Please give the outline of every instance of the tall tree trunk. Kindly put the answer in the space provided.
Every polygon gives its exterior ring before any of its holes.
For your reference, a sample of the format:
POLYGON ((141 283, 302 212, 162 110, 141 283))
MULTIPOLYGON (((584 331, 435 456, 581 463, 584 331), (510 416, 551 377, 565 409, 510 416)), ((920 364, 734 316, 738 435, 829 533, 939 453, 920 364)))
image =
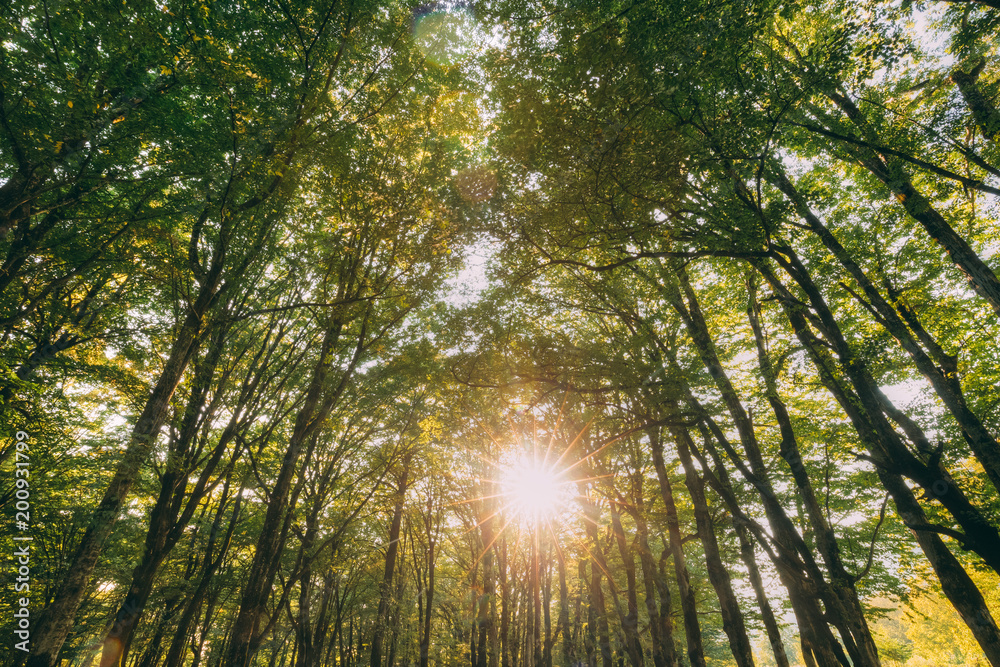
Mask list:
MULTIPOLYGON (((289 524, 286 519, 292 487, 301 454, 307 442, 314 441, 315 435, 342 392, 358 358, 357 353, 335 389, 327 387, 335 356, 334 354, 344 323, 336 322, 327 327, 302 407, 297 414, 292 433, 267 506, 261 533, 243 592, 241 603, 234 625, 232 642, 223 664, 227 667, 248 667, 260 645, 259 622, 264 613, 278 566, 289 524)), ((365 337, 363 332, 358 340, 365 337)))
POLYGON ((470 667, 475 667, 477 653, 476 646, 477 635, 476 628, 476 622, 479 598, 480 596, 477 587, 477 579, 479 570, 476 549, 474 546, 471 550, 471 555, 472 569, 471 576, 469 618, 468 661, 470 667))
POLYGON ((551 617, 552 579, 552 545, 546 541, 544 549, 544 557, 542 570, 543 580, 541 588, 542 601, 541 599, 544 630, 542 641, 541 662, 542 667, 552 667, 552 648, 560 630, 558 623, 554 633, 552 628, 551 617))
MULTIPOLYGON (((757 490, 763 502, 768 521, 779 543, 790 552, 796 552, 819 588, 821 595, 828 592, 822 574, 814 564, 812 555, 774 493, 751 421, 720 361, 696 296, 683 268, 678 268, 677 276, 686 304, 679 293, 668 288, 668 293, 685 324, 706 367, 714 379, 737 429, 746 459, 750 465, 749 471, 741 464, 740 457, 733 452, 726 451, 757 490)), ((854 664, 875 667, 880 665, 876 647, 859 605, 851 606, 849 594, 847 603, 831 593, 823 596, 831 620, 839 629, 846 648, 854 664)), ((709 417, 705 422, 712 428, 715 438, 730 451, 725 435, 709 417)))
POLYGON ((412 449, 404 455, 400 474, 395 496, 395 503, 389 531, 384 570, 380 590, 379 604, 371 644, 370 667, 381 667, 382 659, 382 645, 385 627, 388 621, 388 613, 392 602, 393 594, 392 584, 395 571, 403 510, 409 479, 409 470, 412 454, 412 449))
MULTIPOLYGON (((183 652, 187 639, 190 626, 195 620, 208 593, 211 580, 222 564, 228 552, 240 514, 245 486, 241 485, 240 490, 236 497, 225 535, 216 554, 214 546, 224 514, 225 505, 220 505, 212 526, 208 544, 205 549, 201 567, 201 574, 197 587, 190 597, 178 623, 165 660, 164 667, 179 667, 183 662, 183 652)), ((224 488, 223 497, 226 495, 224 488)))
POLYGON ((735 529, 740 542, 741 558, 747 568, 749 579, 754 590, 761 616, 775 660, 776 667, 790 667, 788 659, 777 622, 768 598, 756 559, 754 546, 746 532, 746 528, 738 523, 734 516, 735 529))
POLYGON ((611 502, 610 511, 614 536, 621 556, 626 574, 627 612, 621 619, 623 629, 625 636, 626 651, 633 667, 643 667, 643 654, 638 629, 638 604, 635 565, 634 555, 626 542, 620 516, 616 503, 611 502))
POLYGON ((789 180, 780 166, 772 165, 768 171, 769 180, 784 193, 795 206, 797 212, 860 286, 867 300, 861 304, 869 309, 875 318, 900 344, 913 360, 916 367, 931 384, 962 430, 963 436, 986 471, 995 489, 1000 490, 1000 445, 966 403, 960 380, 957 357, 948 355, 919 324, 914 314, 902 306, 900 314, 889 304, 846 250, 813 212, 804 198, 789 180), (926 352, 910 331, 909 324, 926 348, 926 352))
MULTIPOLYGON (((957 608, 961 606, 960 614, 987 655, 995 655, 1000 645, 997 627, 978 589, 947 549, 940 537, 930 529, 922 509, 905 483, 897 482, 898 474, 890 472, 885 466, 876 464, 876 469, 885 487, 892 497, 898 513, 905 524, 913 530, 922 549, 934 568, 943 588, 947 582, 949 599, 957 608)), ((884 446, 880 442, 881 434, 871 422, 866 403, 843 384, 832 367, 832 362, 825 347, 819 343, 801 312, 799 302, 791 297, 766 263, 757 262, 756 266, 778 296, 794 332, 809 353, 819 373, 820 379, 845 411, 862 440, 873 454, 878 455, 884 446)))
POLYGON ((296 649, 294 667, 310 667, 314 660, 313 631, 311 615, 313 589, 311 560, 307 556, 309 550, 314 546, 315 534, 315 527, 307 525, 305 535, 300 546, 300 558, 303 562, 298 578, 299 586, 298 612, 294 632, 294 638, 296 649))
MULTIPOLYGON (((392 597, 388 615, 389 619, 387 625, 390 631, 389 640, 389 648, 386 658, 386 664, 391 667, 396 664, 396 654, 398 646, 398 639, 402 622, 400 611, 400 603, 405 589, 406 579, 401 571, 396 577, 395 589, 392 597)), ((405 536, 400 538, 405 540, 405 536)))
POLYGON ((602 667, 613 667, 610 637, 610 631, 604 596, 601 583, 601 570, 597 562, 592 558, 590 562, 591 567, 590 588, 590 605, 597 623, 597 637, 602 667))
MULTIPOLYGON (((956 68, 951 75, 951 79, 958 87, 984 137, 993 141, 1000 130, 1000 113, 995 106, 980 90, 976 82, 986 62, 985 58, 981 58, 968 74, 960 68, 956 68)), ((1000 4, 1000 2, 986 2, 992 6, 1000 4)))
MULTIPOLYGON (((821 599, 820 593, 821 583, 815 575, 814 568, 812 577, 806 574, 807 566, 793 551, 776 540, 777 552, 770 547, 771 542, 763 535, 764 531, 743 513, 740 503, 735 494, 720 455, 712 444, 711 433, 704 425, 700 425, 706 448, 716 466, 716 472, 712 472, 709 462, 689 441, 692 453, 698 458, 709 482, 723 500, 737 523, 754 527, 757 539, 767 551, 777 569, 780 580, 788 592, 804 647, 809 646, 808 656, 814 667, 837 667, 848 667, 850 662, 840 642, 831 631, 824 610, 820 605, 821 599)), ((748 471, 742 471, 746 477, 753 475, 748 471)), ((716 429, 716 437, 725 437, 716 429)))
POLYGON ((541 612, 542 604, 541 600, 540 571, 541 548, 539 536, 539 528, 536 524, 532 537, 532 549, 531 594, 530 602, 531 608, 531 631, 529 640, 531 645, 529 667, 543 667, 541 637, 541 612))
POLYGON ((612 667, 613 663, 610 634, 610 626, 608 618, 604 593, 601 582, 602 573, 609 573, 609 587, 614 595, 614 582, 610 580, 610 574, 601 544, 597 528, 600 517, 600 510, 590 498, 582 484, 578 483, 580 502, 583 508, 585 529, 592 546, 589 550, 591 573, 589 590, 591 606, 596 617, 598 645, 601 655, 602 667, 612 667))
MULTIPOLYGON (((995 312, 1000 316, 1000 281, 990 268, 921 193, 917 190, 899 158, 883 157, 866 148, 855 151, 860 162, 895 195, 909 215, 922 225, 929 235, 945 249, 951 260, 966 276, 971 287, 992 306, 995 312)), ((865 139, 874 144, 880 144, 864 115, 849 97, 838 91, 827 89, 826 94, 858 128, 865 139)))
MULTIPOLYGON (((923 530, 913 530, 914 535, 938 576, 944 593, 972 632, 987 658, 994 667, 1000 667, 1000 631, 982 595, 968 574, 944 543, 938 534, 923 530)), ((877 474, 892 495, 901 519, 908 526, 928 524, 926 515, 910 489, 899 475, 892 474, 880 469, 877 474)))
POLYGON ((561 664, 568 665, 573 665, 576 661, 572 635, 570 628, 570 614, 569 610, 570 604, 566 573, 566 567, 565 554, 561 545, 555 545, 557 561, 559 590, 559 614, 557 626, 562 629, 562 659, 561 664))
POLYGON ((436 538, 433 525, 432 506, 433 500, 429 499, 425 523, 428 540, 428 551, 426 560, 427 578, 427 585, 424 593, 422 626, 420 630, 419 649, 419 667, 428 667, 429 661, 429 651, 431 634, 435 585, 436 556, 435 552, 436 538))
POLYGON ((586 632, 584 638, 584 651, 587 667, 597 667, 597 640, 596 629, 598 624, 596 610, 593 604, 593 596, 589 594, 592 583, 587 574, 587 566, 593 564, 589 558, 581 558, 578 567, 578 576, 581 588, 580 597, 584 597, 583 587, 587 587, 587 615, 586 632))
POLYGON ((727 570, 721 556, 704 490, 704 482, 695 471, 690 451, 690 437, 683 427, 672 427, 679 456, 685 471, 685 480, 693 503, 698 534, 704 550, 709 578, 718 597, 723 621, 723 629, 729 640, 730 647, 737 664, 741 667, 754 667, 752 650, 742 614, 727 570))
MULTIPOLYGON (((168 452, 166 469, 160 480, 160 490, 155 504, 151 511, 141 561, 135 569, 129 589, 115 617, 115 622, 105 640, 100 667, 121 666, 125 664, 133 634, 140 620, 160 566, 179 541, 198 504, 208 489, 208 481, 236 433, 236 418, 230 421, 205 465, 184 507, 185 492, 190 472, 184 464, 203 419, 210 419, 215 412, 216 403, 205 405, 226 340, 228 327, 221 327, 213 336, 211 345, 203 361, 197 365, 196 374, 177 437, 168 452)), ((223 387, 216 387, 217 395, 223 387)))
POLYGON ((163 639, 171 625, 174 617, 181 604, 180 596, 176 594, 164 601, 162 615, 156 625, 156 629, 152 638, 147 642, 141 658, 134 663, 138 667, 156 667, 162 655, 161 647, 163 639))
POLYGON ((508 560, 508 548, 506 538, 502 537, 500 543, 500 578, 501 600, 500 639, 501 667, 511 667, 510 634, 510 626, 512 613, 513 599, 510 583, 510 564, 508 560))
MULTIPOLYGON (((91 576, 120 511, 154 446, 167 415, 170 401, 206 330, 206 318, 219 299, 224 288, 223 275, 235 222, 233 215, 223 210, 214 253, 208 268, 198 267, 199 280, 197 294, 188 304, 163 369, 133 429, 124 455, 92 516, 71 563, 57 590, 53 603, 40 616, 26 662, 27 667, 54 667, 60 651, 71 628, 91 576)), ((263 247, 263 236, 249 253, 249 258, 263 247)), ((202 214, 202 221, 208 216, 207 207, 202 214)), ((241 276, 231 275, 229 281, 241 276)))
POLYGON ((637 476, 634 498, 635 510, 634 517, 637 528, 637 540, 645 594, 645 603, 650 625, 650 633, 652 641, 654 667, 676 667, 678 660, 673 633, 673 624, 671 616, 671 596, 669 587, 660 575, 649 542, 649 532, 645 514, 641 476, 637 476), (662 604, 657 606, 658 593, 662 604))
MULTIPOLYGON (((774 258, 803 290, 819 318, 820 324, 839 358, 839 363, 851 381, 857 406, 849 408, 862 419, 863 437, 874 465, 908 477, 924 488, 929 496, 938 500, 962 529, 963 548, 976 552, 984 561, 1000 575, 1000 531, 969 498, 944 467, 940 453, 931 447, 921 429, 905 415, 893 407, 872 377, 865 362, 856 355, 846 340, 822 295, 794 252, 789 248, 781 248, 774 258), (919 450, 932 452, 919 459, 907 446, 900 435, 887 419, 887 415, 897 423, 919 450)), ((780 283, 775 289, 781 299, 793 298, 780 283)), ((809 344, 818 344, 814 339, 809 344)))
MULTIPOLYGON (((496 658, 489 655, 489 648, 496 633, 496 628, 492 612, 495 593, 494 555, 495 551, 493 525, 495 510, 491 502, 485 501, 484 512, 479 521, 483 551, 481 559, 482 567, 482 594, 479 601, 476 617, 476 625, 478 633, 477 653, 475 663, 475 667, 490 667, 490 662, 496 658)), ((494 492, 490 490, 483 495, 488 498, 492 498, 494 492)))
POLYGON ((215 295, 215 285, 203 289, 195 307, 188 311, 176 336, 164 368, 133 430, 126 451, 90 520, 89 524, 51 604, 41 615, 33 633, 31 650, 27 657, 26 667, 54 667, 60 650, 70 630, 103 547, 141 469, 153 448, 166 417, 170 400, 196 348, 202 333, 202 317, 215 295))
MULTIPOLYGON (((748 318, 753 330, 758 353, 758 364, 765 386, 765 391, 778 425, 781 436, 779 454, 788 464, 817 541, 817 545, 827 567, 832 592, 842 604, 846 620, 851 626, 851 633, 862 638, 870 635, 859 598, 855 586, 856 578, 848 573, 843 562, 836 536, 817 499, 803 462, 789 414, 777 391, 777 379, 767 351, 759 319, 759 305, 756 298, 756 284, 751 278, 748 282, 748 318)), ((822 574, 815 570, 811 575, 817 579, 822 574)))
POLYGON ((684 556, 679 522, 672 492, 672 488, 663 455, 663 443, 658 429, 650 429, 650 440, 654 463, 666 512, 669 541, 669 549, 673 559, 675 572, 679 590, 687 643, 687 655, 692 667, 706 667, 703 645, 694 591, 691 586, 684 556))

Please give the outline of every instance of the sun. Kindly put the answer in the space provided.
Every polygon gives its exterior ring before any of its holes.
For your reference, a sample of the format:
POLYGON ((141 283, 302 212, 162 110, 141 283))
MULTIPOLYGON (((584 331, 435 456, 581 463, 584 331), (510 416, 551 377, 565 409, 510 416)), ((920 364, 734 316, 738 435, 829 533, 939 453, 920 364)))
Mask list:
POLYGON ((515 516, 528 523, 538 524, 555 518, 570 496, 569 483, 558 470, 530 457, 523 457, 504 468, 501 480, 501 492, 507 506, 515 516))

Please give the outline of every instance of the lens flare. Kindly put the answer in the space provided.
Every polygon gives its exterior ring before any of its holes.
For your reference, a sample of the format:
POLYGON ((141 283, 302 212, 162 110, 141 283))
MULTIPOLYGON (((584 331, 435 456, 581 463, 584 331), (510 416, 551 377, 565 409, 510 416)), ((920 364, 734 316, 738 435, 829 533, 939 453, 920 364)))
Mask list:
POLYGON ((507 505, 518 518, 529 523, 539 523, 554 519, 571 497, 570 485, 556 470, 530 458, 525 458, 517 461, 505 470, 501 482, 501 489, 507 505))

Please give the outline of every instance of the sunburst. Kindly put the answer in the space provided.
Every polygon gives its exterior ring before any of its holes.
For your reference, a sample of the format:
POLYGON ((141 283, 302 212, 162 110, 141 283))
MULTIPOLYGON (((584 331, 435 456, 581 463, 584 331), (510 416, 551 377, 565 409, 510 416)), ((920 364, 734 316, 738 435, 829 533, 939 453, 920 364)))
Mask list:
POLYGON ((575 480, 566 479, 566 471, 531 455, 522 455, 509 462, 500 465, 500 491, 504 504, 511 516, 523 523, 534 525, 551 523, 571 506, 575 493, 575 480))
POLYGON ((472 418, 492 441, 500 455, 496 459, 479 452, 475 457, 491 469, 492 475, 476 478, 490 493, 457 501, 452 504, 486 503, 489 507, 469 529, 473 530, 498 518, 501 523, 491 529, 492 541, 484 546, 483 553, 491 548, 496 541, 512 529, 516 545, 522 542, 521 537, 530 535, 535 543, 545 534, 557 544, 576 532, 572 527, 575 522, 591 520, 583 510, 583 504, 593 502, 590 490, 581 490, 581 484, 586 488, 608 475, 588 475, 591 459, 630 432, 613 437, 584 452, 576 449, 590 424, 583 426, 569 441, 559 446, 557 434, 562 423, 565 407, 565 400, 552 429, 540 438, 534 416, 530 411, 517 411, 516 416, 530 415, 530 430, 516 425, 514 415, 508 417, 511 433, 516 435, 505 443, 474 416, 472 418))

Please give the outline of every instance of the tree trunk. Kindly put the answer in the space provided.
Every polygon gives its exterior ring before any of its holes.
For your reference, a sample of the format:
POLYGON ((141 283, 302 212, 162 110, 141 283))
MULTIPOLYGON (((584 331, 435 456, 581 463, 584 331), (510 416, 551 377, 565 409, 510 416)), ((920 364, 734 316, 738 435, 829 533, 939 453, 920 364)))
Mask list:
POLYGON ((227 667, 248 667, 260 645, 259 622, 264 613, 279 562, 278 556, 283 548, 288 525, 286 518, 293 481, 303 447, 311 440, 339 397, 358 358, 356 353, 349 369, 342 376, 338 387, 332 390, 326 387, 334 358, 334 352, 344 324, 337 322, 327 328, 302 407, 297 414, 293 430, 267 506, 261 534, 244 588, 240 606, 233 630, 233 639, 223 665, 227 667))
POLYGON ((179 667, 183 662, 182 654, 188 635, 188 629, 199 613, 204 600, 208 592, 212 577, 222 564, 228 552, 236 525, 239 519, 245 486, 241 486, 234 503, 226 534, 216 555, 213 547, 224 513, 225 505, 219 506, 211 531, 209 542, 204 552, 200 578, 197 588, 191 596, 175 630, 173 638, 163 667, 179 667))
POLYGON ((707 428, 701 426, 706 447, 716 465, 716 473, 712 472, 709 462, 689 441, 694 455, 698 458, 709 482, 726 504, 735 521, 739 524, 754 527, 758 542, 764 546, 777 569, 780 580, 788 592, 789 600, 794 611, 803 645, 811 647, 809 655, 814 667, 819 663, 819 667, 848 667, 850 662, 841 644, 831 631, 820 605, 820 581, 803 573, 806 567, 788 547, 782 548, 780 544, 777 553, 770 547, 771 541, 763 535, 764 531, 743 513, 719 454, 711 443, 711 437, 707 428))
MULTIPOLYGON (((862 437, 869 449, 873 463, 882 468, 908 477, 923 487, 929 496, 938 500, 962 528, 964 548, 978 554, 984 562, 1000 574, 1000 532, 970 500, 942 465, 940 453, 929 454, 924 461, 911 452, 884 413, 897 422, 919 449, 933 450, 919 427, 891 405, 872 378, 865 363, 856 356, 844 337, 821 293, 791 248, 782 248, 781 253, 775 255, 776 260, 796 281, 806 294, 839 357, 839 362, 849 378, 854 390, 854 404, 842 406, 849 415, 853 412, 859 419, 855 426, 864 429, 862 437)), ((781 283, 774 283, 776 292, 783 301, 794 300, 781 283)), ((813 336, 808 343, 813 346, 821 345, 813 336)), ((802 331, 808 339, 810 332, 802 331)), ((772 283, 773 275, 767 280, 772 283)))
MULTIPOLYGON (((493 520, 495 513, 492 503, 487 502, 484 511, 485 516, 481 516, 479 522, 481 533, 481 538, 484 550, 481 558, 483 583, 482 594, 479 600, 476 618, 476 624, 478 631, 478 649, 475 662, 476 667, 490 667, 490 660, 496 658, 489 655, 489 648, 496 633, 496 629, 492 612, 492 605, 495 595, 494 554, 494 545, 493 520)), ((488 492, 484 495, 488 498, 492 496, 492 492, 488 492)))
POLYGON ((435 568, 436 559, 435 555, 436 537, 432 532, 431 521, 431 503, 429 499, 428 504, 427 528, 428 544, 428 552, 426 561, 427 567, 427 584, 424 601, 422 625, 420 632, 419 649, 419 667, 429 667, 429 651, 432 625, 433 603, 435 588, 435 568))
MULTIPOLYGON (((876 469, 883 484, 892 496, 898 512, 904 523, 913 530, 922 549, 934 568, 944 588, 946 580, 951 592, 946 594, 955 606, 964 609, 960 613, 987 655, 994 655, 1000 645, 995 623, 985 605, 980 603, 982 596, 972 581, 950 553, 938 535, 928 530, 925 515, 905 483, 897 482, 898 475, 877 464, 876 469)), ((879 433, 871 423, 864 402, 844 386, 831 367, 832 361, 811 332, 805 319, 774 274, 766 264, 759 262, 757 267, 779 297, 796 335, 806 348, 818 370, 821 380, 842 406, 862 440, 873 454, 880 454, 879 433)))
POLYGON ((900 344, 913 360, 916 367, 932 385, 959 425, 967 442, 986 471, 995 489, 1000 490, 1000 445, 966 403, 959 378, 957 358, 946 354, 922 327, 911 312, 904 309, 900 315, 887 302, 846 250, 811 210, 805 199, 796 189, 779 166, 773 165, 768 171, 769 180, 793 202, 800 216, 861 287, 867 300, 861 303, 872 312, 875 318, 900 344), (924 350, 911 334, 907 324, 911 325, 930 353, 924 350))
MULTIPOLYGON (((228 327, 222 327, 214 335, 210 348, 203 361, 197 365, 196 376, 177 437, 168 452, 166 469, 160 480, 160 490, 155 504, 151 511, 141 561, 134 571, 130 587, 117 613, 113 627, 106 637, 100 667, 124 666, 126 662, 132 637, 144 610, 161 564, 179 541, 207 488, 207 478, 211 476, 236 433, 234 417, 222 434, 188 499, 185 511, 181 513, 190 471, 185 468, 183 461, 187 456, 203 419, 211 419, 215 412, 215 405, 206 406, 206 402, 227 337, 228 327)), ((221 393, 222 387, 216 387, 216 394, 221 393)))
POLYGON ((626 542, 620 516, 616 503, 612 502, 610 511, 614 536, 622 559, 626 574, 627 598, 627 612, 621 619, 622 626, 625 636, 626 651, 633 667, 642 667, 643 661, 643 654, 638 629, 638 604, 636 588, 636 579, 634 555, 626 542))
POLYGON ((154 635, 147 643, 140 659, 135 663, 137 667, 156 667, 161 657, 161 645, 164 637, 181 603, 180 597, 176 595, 164 601, 163 613, 157 624, 154 635))
MULTIPOLYGON (((978 77, 986 63, 985 59, 981 58, 969 74, 957 67, 951 75, 952 81, 957 85, 984 137, 993 141, 1000 130, 1000 113, 997 109, 982 93, 976 83, 978 77)), ((987 1, 982 3, 996 7, 1000 6, 1000 2, 991 2, 987 1)))
MULTIPOLYGON (((1000 667, 1000 631, 982 595, 968 574, 937 534, 929 531, 911 529, 914 535, 938 576, 944 593, 972 632, 987 658, 994 667, 1000 667)), ((906 526, 923 525, 928 523, 927 517, 911 491, 900 476, 879 469, 879 477, 892 495, 900 517, 906 526)))
POLYGON ((781 437, 779 454, 788 464, 817 541, 817 545, 827 567, 830 579, 830 587, 842 605, 843 613, 853 635, 863 638, 871 636, 855 586, 856 579, 849 574, 844 566, 836 536, 817 500, 802 459, 788 412, 777 391, 777 379, 767 351, 759 320, 759 305, 756 299, 756 285, 751 279, 748 283, 748 318, 754 333, 758 354, 759 369, 764 380, 767 397, 779 426, 781 437))
POLYGON ((723 621, 723 629, 729 640, 730 647, 737 665, 741 667, 754 667, 752 651, 743 616, 733 589, 730 577, 721 556, 704 490, 704 482, 697 474, 694 468, 689 445, 690 437, 683 427, 673 427, 671 430, 675 438, 679 456, 685 471, 686 484, 693 503, 698 533, 703 546, 709 578, 718 597, 723 621))
POLYGON ((741 558, 747 568, 749 579, 754 590, 761 616, 775 660, 777 667, 790 667, 788 659, 781 636, 779 627, 767 596, 756 559, 754 547, 746 532, 746 528, 737 523, 735 529, 740 542, 741 558))
POLYGON ((687 655, 692 667, 706 667, 702 640, 694 591, 691 587, 684 557, 679 522, 672 492, 672 488, 663 457, 663 446, 658 429, 650 429, 650 440, 654 463, 666 512, 669 540, 669 547, 673 560, 681 601, 687 644, 687 655))
POLYGON ((508 550, 506 538, 501 538, 500 547, 500 578, 501 600, 500 639, 501 667, 511 667, 510 634, 510 627, 513 603, 509 570, 511 566, 508 560, 508 550))
POLYGON ((382 659, 382 644, 389 611, 393 595, 392 585, 398 552, 398 547, 403 509, 409 480, 409 468, 412 455, 412 451, 408 451, 404 456, 398 484, 395 496, 395 505, 388 535, 388 542, 383 576, 380 588, 379 604, 371 644, 370 667, 381 667, 382 659))
POLYGON ((559 615, 557 627, 562 628, 562 655, 563 659, 560 664, 567 665, 573 665, 576 661, 570 626, 569 597, 566 574, 565 554, 562 548, 557 546, 556 551, 559 585, 559 615))
POLYGON ((202 316, 215 294, 215 287, 203 289, 197 303, 187 314, 173 344, 167 362, 132 432, 128 446, 93 516, 51 604, 41 615, 33 634, 31 648, 25 667, 54 667, 60 650, 70 630, 92 574, 105 543, 140 471, 154 446, 166 417, 170 400, 194 352, 202 332, 202 316))
MULTIPOLYGON (((857 151, 859 161, 895 195, 909 215, 922 225, 929 235, 944 248, 952 261, 966 276, 973 290, 988 302, 1000 316, 1000 281, 989 267, 962 237, 957 233, 931 204, 914 186, 901 161, 897 158, 884 158, 865 148, 857 151)), ((875 139, 864 115, 846 95, 830 90, 827 95, 854 123, 868 140, 875 139)))
POLYGON ((597 637, 602 667, 613 667, 613 662, 611 650, 610 633, 609 625, 601 582, 601 573, 599 565, 595 560, 591 558, 590 599, 590 604, 597 622, 597 637))
POLYGON ((560 629, 558 623, 554 633, 552 628, 551 619, 552 577, 552 547, 550 543, 545 543, 544 556, 542 571, 543 581, 541 588, 544 635, 542 640, 541 663, 542 667, 552 667, 552 648, 558 636, 560 629))
POLYGON ((673 622, 671 616, 671 596, 669 587, 660 575, 649 544, 648 533, 648 526, 644 513, 642 478, 638 477, 634 499, 636 510, 634 516, 637 526, 638 548, 645 592, 645 602, 650 624, 650 631, 652 642, 654 667, 677 667, 678 661, 673 633, 673 622), (661 604, 657 607, 657 597, 659 593, 661 604))

